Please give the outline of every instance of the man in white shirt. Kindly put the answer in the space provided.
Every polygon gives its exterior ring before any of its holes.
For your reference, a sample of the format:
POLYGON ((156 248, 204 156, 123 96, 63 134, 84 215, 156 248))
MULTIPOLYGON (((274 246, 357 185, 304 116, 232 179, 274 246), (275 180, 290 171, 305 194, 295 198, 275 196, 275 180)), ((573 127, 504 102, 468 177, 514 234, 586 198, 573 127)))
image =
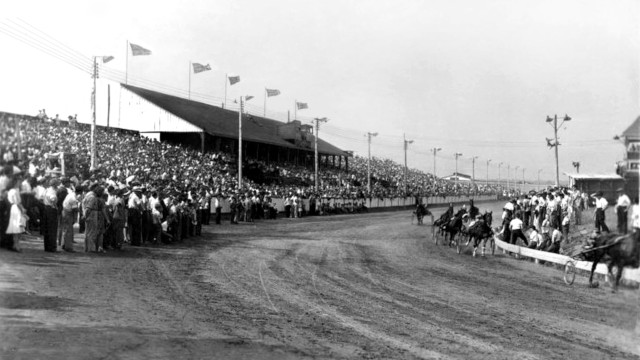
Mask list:
POLYGON ((631 206, 632 212, 631 210, 632 228, 634 232, 639 231, 640 231, 640 206, 638 202, 638 197, 635 197, 634 202, 635 203, 631 206))
POLYGON ((515 218, 510 222, 509 227, 511 231, 510 242, 512 244, 516 244, 518 238, 522 239, 526 246, 528 246, 528 241, 522 230, 523 226, 523 222, 521 219, 521 215, 518 211, 515 218))
POLYGON ((617 188, 618 196, 617 201, 615 207, 615 211, 617 215, 617 229, 619 233, 626 234, 628 226, 627 223, 628 213, 628 209, 631 204, 629 197, 625 194, 623 188, 617 188))
POLYGON ((605 217, 605 211, 608 206, 607 200, 603 196, 603 194, 600 190, 591 196, 595 198, 595 229, 598 234, 602 231, 610 232, 606 224, 605 217))

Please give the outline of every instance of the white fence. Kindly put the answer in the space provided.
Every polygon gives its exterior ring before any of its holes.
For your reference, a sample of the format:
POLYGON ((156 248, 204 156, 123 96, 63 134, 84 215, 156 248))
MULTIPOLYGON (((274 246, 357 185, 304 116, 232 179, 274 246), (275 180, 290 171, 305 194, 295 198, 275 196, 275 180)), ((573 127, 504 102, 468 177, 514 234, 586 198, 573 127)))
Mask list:
MULTIPOLYGON (((494 238, 497 247, 509 252, 522 256, 539 260, 559 264, 565 266, 570 260, 574 263, 576 269, 584 270, 590 272, 592 267, 593 263, 588 261, 578 261, 574 260, 568 256, 542 251, 526 248, 516 245, 510 244, 501 240, 496 236, 494 238)), ((621 280, 640 284, 640 269, 627 269, 624 270, 621 280)), ((596 273, 608 276, 608 270, 605 264, 599 263, 596 268, 596 273)))
MULTIPOLYGON (((497 200, 497 195, 480 195, 476 196, 448 196, 422 197, 423 204, 432 205, 443 205, 451 203, 458 203, 467 202, 473 198, 475 202, 482 201, 492 201, 497 200)), ((405 198, 389 198, 381 199, 377 198, 369 199, 365 199, 365 206, 371 209, 382 208, 391 208, 409 206, 415 205, 415 197, 407 197, 405 198)), ((334 204, 341 204, 350 203, 355 200, 347 198, 318 198, 316 207, 321 204, 326 203, 330 205, 334 204)), ((273 198, 272 200, 276 205, 277 211, 284 212, 284 199, 280 198, 273 198)), ((221 200, 222 206, 221 213, 230 213, 230 207, 227 199, 221 200)), ((303 203, 304 209, 309 210, 309 199, 302 199, 303 203)), ((215 213, 215 208, 212 201, 211 211, 215 213)))

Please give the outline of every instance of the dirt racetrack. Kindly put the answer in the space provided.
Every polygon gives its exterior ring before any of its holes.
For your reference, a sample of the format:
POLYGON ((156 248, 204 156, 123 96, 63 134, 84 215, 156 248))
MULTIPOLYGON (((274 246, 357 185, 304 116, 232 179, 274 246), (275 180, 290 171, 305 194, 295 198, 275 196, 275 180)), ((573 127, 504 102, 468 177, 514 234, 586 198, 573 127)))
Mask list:
MULTIPOLYGON (((354 358, 571 359, 637 358, 640 353, 639 290, 626 288, 613 295, 607 285, 593 290, 586 286, 587 278, 579 274, 573 286, 564 285, 561 270, 500 254, 472 258, 470 246, 459 256, 454 249, 433 243, 430 226, 411 225, 410 211, 308 218, 205 227, 203 237, 190 238, 179 244, 132 248, 100 254, 43 253, 40 238, 26 240, 24 253, 0 252, 0 359, 221 359, 354 358)), ((494 209, 494 215, 502 204, 485 205, 494 209)), ((79 235, 76 250, 84 248, 79 235)))

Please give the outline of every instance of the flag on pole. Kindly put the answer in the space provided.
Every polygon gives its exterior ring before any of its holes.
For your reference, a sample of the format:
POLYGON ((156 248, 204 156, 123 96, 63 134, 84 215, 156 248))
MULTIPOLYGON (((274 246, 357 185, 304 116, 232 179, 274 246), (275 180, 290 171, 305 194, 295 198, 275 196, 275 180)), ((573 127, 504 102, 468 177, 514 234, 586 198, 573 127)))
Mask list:
POLYGON ((131 43, 130 42, 130 46, 132 51, 132 56, 147 55, 151 55, 152 52, 149 50, 141 46, 131 43))
POLYGON ((280 91, 276 89, 265 89, 266 91, 267 96, 270 97, 280 95, 280 91))
POLYGON ((248 95, 246 96, 245 97, 245 101, 248 101, 254 98, 254 96, 248 95))
POLYGON ((102 56, 102 59, 103 63, 107 63, 114 59, 114 57, 112 56, 102 56))
POLYGON ((306 103, 296 102, 296 106, 298 110, 307 109, 308 109, 308 104, 306 103))
POLYGON ((229 81, 230 85, 233 85, 239 82, 240 82, 240 76, 228 76, 229 81))
POLYGON ((203 65, 199 63, 193 63, 193 69, 194 73, 198 73, 210 70, 212 70, 211 66, 209 64, 203 65))

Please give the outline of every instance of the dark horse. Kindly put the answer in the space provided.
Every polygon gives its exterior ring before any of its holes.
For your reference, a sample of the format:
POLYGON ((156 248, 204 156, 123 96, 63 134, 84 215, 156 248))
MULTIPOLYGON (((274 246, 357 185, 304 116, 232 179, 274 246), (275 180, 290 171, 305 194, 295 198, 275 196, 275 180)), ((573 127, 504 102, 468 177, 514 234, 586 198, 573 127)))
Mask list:
POLYGON ((603 234, 596 237, 593 249, 589 251, 589 258, 593 259, 593 263, 589 280, 590 287, 594 287, 598 286, 597 282, 593 284, 593 275, 597 265, 601 260, 607 264, 608 270, 611 277, 612 275, 612 267, 617 266, 617 272, 615 275, 615 281, 613 285, 613 293, 617 290, 622 274, 623 267, 639 268, 640 259, 640 231, 636 231, 628 235, 612 234, 603 234))
POLYGON ((450 221, 454 214, 454 209, 452 204, 449 204, 449 207, 446 212, 441 215, 439 219, 435 220, 433 223, 434 228, 437 228, 437 233, 434 235, 439 236, 444 235, 446 226, 449 221, 450 221))
POLYGON ((432 223, 434 223, 432 214, 427 208, 424 204, 420 203, 416 206, 416 210, 413 212, 412 219, 413 222, 413 215, 415 215, 417 219, 417 223, 420 225, 423 224, 423 220, 424 216, 430 215, 432 218, 432 223))
POLYGON ((492 212, 487 212, 482 215, 482 219, 470 226, 468 230, 469 240, 473 240, 473 256, 475 257, 479 243, 483 240, 482 256, 484 256, 486 244, 488 240, 491 240, 494 233, 491 227, 492 221, 492 212))
POLYGON ((452 219, 443 225, 444 235, 445 242, 447 238, 447 235, 449 235, 449 245, 451 246, 457 234, 461 232, 463 225, 463 218, 464 212, 460 212, 456 213, 452 219))

